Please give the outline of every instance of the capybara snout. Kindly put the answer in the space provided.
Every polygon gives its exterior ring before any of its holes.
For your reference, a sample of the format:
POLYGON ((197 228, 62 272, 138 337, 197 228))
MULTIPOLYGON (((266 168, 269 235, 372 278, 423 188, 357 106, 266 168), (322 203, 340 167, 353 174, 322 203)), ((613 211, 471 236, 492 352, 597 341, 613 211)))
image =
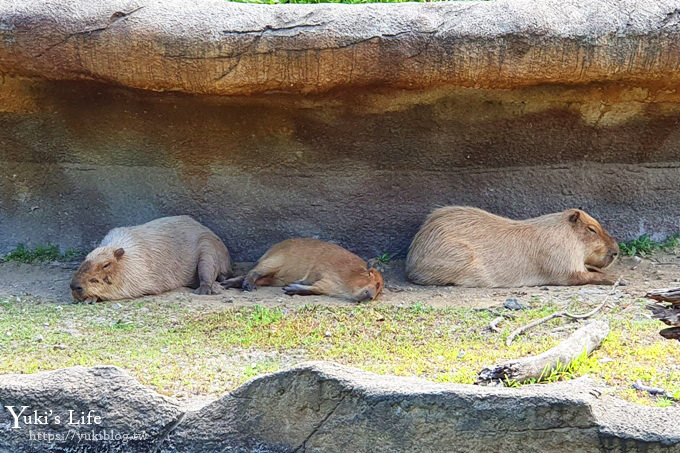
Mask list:
POLYGON ((120 262, 124 255, 124 249, 112 247, 99 247, 89 254, 88 258, 83 262, 72 279, 70 286, 72 294, 75 300, 81 301, 89 299, 97 300, 101 298, 100 295, 107 294, 107 288, 113 284, 120 262))
POLYGON ((617 242, 596 220, 580 209, 573 209, 565 212, 568 222, 572 227, 585 247, 585 266, 602 270, 612 264, 618 256, 619 252, 619 246, 617 242))
POLYGON ((381 293, 384 285, 383 278, 379 271, 376 269, 369 269, 367 279, 368 281, 364 287, 357 292, 354 296, 354 300, 359 301, 366 301, 375 300, 381 293))

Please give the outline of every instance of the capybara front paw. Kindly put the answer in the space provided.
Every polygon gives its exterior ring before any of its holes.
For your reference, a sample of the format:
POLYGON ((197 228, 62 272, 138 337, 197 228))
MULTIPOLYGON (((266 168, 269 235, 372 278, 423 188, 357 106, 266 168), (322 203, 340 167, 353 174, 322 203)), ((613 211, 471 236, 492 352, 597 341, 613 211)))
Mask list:
POLYGON ((206 284, 202 284, 195 290, 195 294, 200 295, 212 295, 213 293, 211 286, 211 285, 206 284))
POLYGON ((284 291, 286 295, 292 296, 296 294, 297 294, 297 289, 294 287, 290 285, 284 287, 283 290, 284 291))
POLYGON ((253 291, 257 289, 256 285, 252 282, 246 279, 246 280, 243 281, 242 288, 243 291, 253 291))

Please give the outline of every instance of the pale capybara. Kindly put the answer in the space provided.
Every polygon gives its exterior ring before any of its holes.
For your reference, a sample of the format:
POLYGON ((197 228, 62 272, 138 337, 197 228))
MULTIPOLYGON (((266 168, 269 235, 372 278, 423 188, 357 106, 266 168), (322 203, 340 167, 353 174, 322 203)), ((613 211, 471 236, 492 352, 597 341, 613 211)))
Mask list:
POLYGON ((216 280, 222 281, 232 276, 232 264, 226 246, 212 231, 189 216, 174 216, 161 218, 136 226, 114 228, 106 235, 97 248, 90 252, 74 276, 70 285, 73 297, 77 300, 91 301, 125 299, 158 294, 185 286, 196 288, 197 295, 213 294, 213 285, 216 280))
POLYGON ((415 283, 425 285, 457 285, 471 287, 504 287, 553 285, 614 284, 617 278, 601 271, 615 260, 619 252, 618 244, 596 220, 580 209, 573 209, 524 220, 511 220, 476 208, 452 206, 438 209, 431 213, 415 237, 409 249, 406 264, 406 278, 415 283))
POLYGON ((369 268, 364 260, 356 255, 337 245, 312 238, 297 238, 283 241, 270 248, 260 259, 252 270, 246 275, 228 280, 221 284, 226 288, 240 287, 246 291, 254 290, 258 286, 283 286, 287 295, 325 295, 343 298, 358 302, 376 299, 383 289, 383 278, 377 269, 369 268))

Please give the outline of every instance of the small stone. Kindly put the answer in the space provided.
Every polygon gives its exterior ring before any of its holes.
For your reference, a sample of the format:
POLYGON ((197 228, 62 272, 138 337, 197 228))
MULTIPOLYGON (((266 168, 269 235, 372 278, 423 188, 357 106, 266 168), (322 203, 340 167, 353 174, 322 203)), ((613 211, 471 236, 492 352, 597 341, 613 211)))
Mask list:
POLYGON ((40 334, 37 335, 32 339, 37 342, 42 342, 44 339, 44 337, 40 334))
POLYGON ((278 303, 282 303, 284 300, 284 299, 279 297, 279 298, 276 299, 277 304, 278 303))
POLYGON ((168 352, 168 348, 162 348, 161 347, 160 352, 164 354, 168 352))
POLYGON ((118 309, 122 308, 122 305, 118 303, 111 305, 112 310, 113 309, 119 310, 118 309))
POLYGON ((190 340, 190 344, 194 344, 198 342, 197 341, 195 338, 193 338, 190 340))
POLYGON ((230 297, 227 299, 227 303, 233 303, 234 301, 234 297, 230 297))
POLYGON ((457 359, 462 359, 465 355, 465 351, 460 351, 457 356, 457 359))
POLYGON ((67 347, 66 345, 62 343, 63 344, 55 344, 53 347, 54 350, 63 350, 67 349, 67 347))
POLYGON ((611 358, 607 357, 604 357, 598 360, 599 363, 608 363, 615 362, 615 360, 611 358))
POLYGON ((5 336, 7 337, 11 337, 12 336, 12 332, 6 332, 5 336))
POLYGON ((58 305, 54 308, 58 310, 63 310, 63 307, 61 305, 58 305))
POLYGON ((522 304, 515 298, 507 298, 504 303, 504 308, 511 310, 522 310, 527 308, 526 306, 522 304))
POLYGON ((330 331, 326 331, 324 335, 325 337, 330 338, 332 335, 330 331))

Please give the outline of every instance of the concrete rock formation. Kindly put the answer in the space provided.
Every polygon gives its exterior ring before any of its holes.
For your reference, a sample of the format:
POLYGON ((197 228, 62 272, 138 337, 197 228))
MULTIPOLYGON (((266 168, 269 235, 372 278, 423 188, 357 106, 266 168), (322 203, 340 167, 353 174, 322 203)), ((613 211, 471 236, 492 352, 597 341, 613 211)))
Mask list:
POLYGON ((0 55, 0 68, 11 75, 37 76, 55 80, 94 80, 154 91, 178 91, 195 94, 246 95, 276 91, 299 93, 319 93, 342 87, 379 84, 412 89, 449 85, 492 88, 510 88, 548 83, 580 83, 614 81, 658 81, 674 84, 680 82, 679 2, 669 1, 608 0, 604 1, 552 0, 538 4, 529 0, 466 3, 337 5, 291 5, 264 7, 215 0, 189 3, 178 0, 124 0, 93 2, 29 0, 5 3, 0 10, 2 19, 0 55))
MULTIPOLYGON (((32 442, 27 438, 29 427, 11 428, 12 417, 4 407, 0 414, 0 451, 14 453, 52 450, 61 452, 96 451, 204 452, 209 451, 311 452, 444 451, 468 452, 489 451, 559 452, 567 451, 592 452, 644 451, 659 452, 680 451, 679 409, 673 408, 648 408, 627 403, 603 394, 585 379, 555 384, 527 386, 516 389, 437 384, 419 379, 377 375, 325 362, 309 362, 284 371, 256 378, 220 399, 196 411, 180 412, 177 405, 139 385, 122 371, 113 367, 75 368, 31 375, 0 375, 0 399, 3 405, 30 405, 32 410, 52 409, 55 413, 71 408, 86 412, 92 409, 103 420, 94 430, 133 434, 144 430, 150 437, 143 443, 125 445, 97 441, 76 443, 72 440, 50 443, 32 442)), ((29 429, 64 434, 68 428, 51 425, 47 428, 34 426, 29 429)))
POLYGON ((0 254, 21 243, 54 243, 63 247, 90 248, 113 226, 137 224, 165 215, 188 213, 223 237, 236 260, 256 260, 272 244, 297 235, 332 240, 367 259, 383 253, 402 255, 426 214, 441 204, 470 204, 509 217, 526 218, 571 207, 583 207, 621 240, 650 231, 657 239, 680 229, 676 206, 680 201, 680 0, 511 0, 409 4, 333 5, 247 5, 216 0, 114 0, 96 3, 71 0, 4 1, 0 7, 0 254))

